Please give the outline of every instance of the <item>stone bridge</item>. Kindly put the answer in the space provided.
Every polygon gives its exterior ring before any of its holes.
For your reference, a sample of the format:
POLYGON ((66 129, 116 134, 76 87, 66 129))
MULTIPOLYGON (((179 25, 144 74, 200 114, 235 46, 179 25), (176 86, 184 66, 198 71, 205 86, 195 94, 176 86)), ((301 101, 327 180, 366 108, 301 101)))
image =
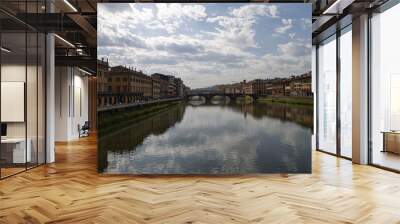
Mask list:
POLYGON ((234 101, 239 97, 243 97, 248 96, 253 98, 253 100, 257 100, 259 96, 258 94, 254 94, 236 93, 229 93, 211 92, 199 92, 197 93, 189 93, 184 97, 188 100, 189 100, 194 97, 201 97, 205 98, 206 101, 211 101, 212 98, 216 96, 228 97, 229 99, 234 101))

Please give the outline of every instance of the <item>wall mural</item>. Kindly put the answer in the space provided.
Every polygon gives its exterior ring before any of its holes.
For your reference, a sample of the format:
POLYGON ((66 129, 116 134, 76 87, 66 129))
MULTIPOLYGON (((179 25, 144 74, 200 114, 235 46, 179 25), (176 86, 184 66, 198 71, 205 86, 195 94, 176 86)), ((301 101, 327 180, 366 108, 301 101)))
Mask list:
POLYGON ((311 4, 175 4, 153 3, 98 3, 98 52, 97 99, 99 135, 98 146, 98 169, 100 173, 117 174, 235 174, 258 173, 311 173, 311 137, 313 130, 313 97, 311 86, 311 4))

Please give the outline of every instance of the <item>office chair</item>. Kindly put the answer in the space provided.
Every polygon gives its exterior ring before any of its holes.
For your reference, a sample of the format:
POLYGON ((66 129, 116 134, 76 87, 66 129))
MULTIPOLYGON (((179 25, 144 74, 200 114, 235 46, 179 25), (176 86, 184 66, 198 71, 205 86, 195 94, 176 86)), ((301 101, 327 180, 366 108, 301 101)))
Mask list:
POLYGON ((84 137, 85 137, 89 136, 89 132, 90 126, 89 121, 85 121, 84 125, 81 128, 79 124, 78 126, 79 136, 79 138, 84 137))

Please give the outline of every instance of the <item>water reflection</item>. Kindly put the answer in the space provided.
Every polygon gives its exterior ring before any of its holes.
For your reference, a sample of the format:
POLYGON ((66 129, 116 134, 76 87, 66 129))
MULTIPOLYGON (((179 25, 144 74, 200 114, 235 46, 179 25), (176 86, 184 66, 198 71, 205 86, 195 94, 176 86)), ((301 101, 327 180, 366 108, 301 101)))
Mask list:
POLYGON ((148 117, 127 127, 101 137, 99 141, 99 171, 109 173, 156 174, 229 174, 252 173, 306 173, 311 171, 311 149, 312 107, 308 107, 279 104, 247 104, 203 103, 181 104, 174 106, 163 112, 148 117))

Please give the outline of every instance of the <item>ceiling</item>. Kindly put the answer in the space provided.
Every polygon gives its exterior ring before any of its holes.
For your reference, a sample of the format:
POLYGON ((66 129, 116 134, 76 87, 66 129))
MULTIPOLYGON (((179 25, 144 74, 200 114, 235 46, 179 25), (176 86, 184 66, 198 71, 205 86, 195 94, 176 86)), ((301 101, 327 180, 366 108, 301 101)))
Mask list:
MULTIPOLYGON (((56 64, 61 65, 73 65, 85 67, 92 71, 96 71, 97 23, 97 3, 136 2, 134 1, 114 0, 47 0, 47 5, 45 0, 1 0, 0 5, 0 19, 2 31, 13 33, 24 32, 27 28, 32 31, 47 32, 55 32, 58 36, 55 41, 56 47, 56 64)), ((360 12, 373 8, 382 4, 388 0, 268 0, 260 1, 256 0, 250 2, 284 3, 311 3, 313 10, 313 39, 315 39, 343 18, 349 15, 355 15, 360 12)), ((215 0, 205 0, 200 1, 192 0, 177 0, 183 2, 216 2, 215 0)), ((137 2, 170 2, 167 0, 159 1, 136 1, 137 2)), ((233 2, 225 0, 217 0, 218 2, 233 2)), ((240 2, 248 2, 250 1, 237 1, 240 2)))

